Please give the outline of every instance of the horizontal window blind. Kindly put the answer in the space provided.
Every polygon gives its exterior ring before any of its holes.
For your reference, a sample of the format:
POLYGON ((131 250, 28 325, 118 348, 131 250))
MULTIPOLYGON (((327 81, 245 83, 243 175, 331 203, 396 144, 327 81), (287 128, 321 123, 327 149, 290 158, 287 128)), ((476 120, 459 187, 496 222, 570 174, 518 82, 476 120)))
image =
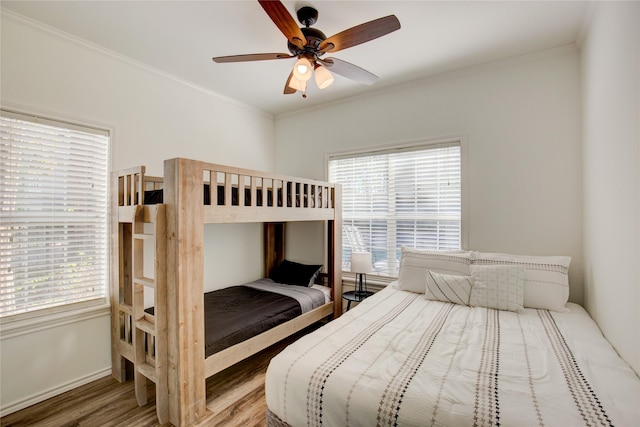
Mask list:
POLYGON ((334 156, 329 158, 329 180, 343 185, 343 270, 349 271, 350 252, 371 252, 374 269, 374 275, 397 277, 401 246, 423 249, 440 250, 460 249, 461 245, 461 167, 459 142, 362 154, 334 156))
POLYGON ((0 175, 0 318, 78 302, 106 298, 107 292, 108 246, 108 134, 91 130, 79 130, 78 126, 53 125, 51 121, 20 119, 3 111, 0 121, 1 150, 0 175))

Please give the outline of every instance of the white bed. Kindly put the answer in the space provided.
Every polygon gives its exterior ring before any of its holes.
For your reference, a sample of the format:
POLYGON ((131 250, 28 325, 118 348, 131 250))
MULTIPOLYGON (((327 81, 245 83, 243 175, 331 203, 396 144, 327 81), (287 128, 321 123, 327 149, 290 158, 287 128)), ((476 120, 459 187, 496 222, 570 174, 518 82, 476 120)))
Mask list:
POLYGON ((334 321, 291 345, 271 361, 266 378, 267 419, 270 426, 388 426, 464 426, 468 425, 553 426, 599 425, 640 426, 640 379, 626 363, 620 359, 589 316, 580 306, 569 303, 565 313, 527 308, 520 313, 427 300, 423 294, 404 291, 391 284, 334 321))

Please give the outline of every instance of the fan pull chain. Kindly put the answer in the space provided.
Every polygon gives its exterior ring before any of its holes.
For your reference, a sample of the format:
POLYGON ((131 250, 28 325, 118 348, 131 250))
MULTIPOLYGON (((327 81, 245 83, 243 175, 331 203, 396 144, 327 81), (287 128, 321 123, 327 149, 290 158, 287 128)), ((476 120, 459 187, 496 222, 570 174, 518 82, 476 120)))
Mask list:
POLYGON ((307 82, 301 82, 301 87, 300 91, 302 95, 302 98, 307 98, 306 90, 307 88, 307 82))

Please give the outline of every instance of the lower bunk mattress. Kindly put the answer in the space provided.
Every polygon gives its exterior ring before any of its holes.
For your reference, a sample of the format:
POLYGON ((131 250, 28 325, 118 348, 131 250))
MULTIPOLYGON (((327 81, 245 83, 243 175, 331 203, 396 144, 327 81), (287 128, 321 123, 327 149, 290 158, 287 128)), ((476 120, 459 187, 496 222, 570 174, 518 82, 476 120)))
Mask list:
POLYGON ((204 293, 205 332, 205 356, 208 357, 217 352, 250 338, 313 309, 321 306, 330 300, 329 288, 317 285, 310 287, 280 284, 265 278, 249 283, 204 293))
POLYGON ((518 426, 640 426, 640 379, 626 363, 621 360, 583 308, 574 304, 567 304, 568 313, 531 309, 518 313, 425 300, 424 295, 402 291, 390 285, 332 322, 298 340, 272 359, 266 377, 267 424, 271 426, 471 426, 495 425, 518 426))

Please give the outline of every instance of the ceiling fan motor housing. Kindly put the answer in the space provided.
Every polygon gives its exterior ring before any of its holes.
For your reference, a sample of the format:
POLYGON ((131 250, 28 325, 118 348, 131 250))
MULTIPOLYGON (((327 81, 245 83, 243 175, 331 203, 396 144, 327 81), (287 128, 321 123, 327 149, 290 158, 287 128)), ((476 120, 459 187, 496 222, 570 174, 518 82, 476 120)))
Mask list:
POLYGON ((298 20, 304 27, 300 28, 305 37, 307 43, 301 48, 288 41, 288 48, 291 53, 299 57, 301 56, 305 56, 311 60, 316 59, 325 53, 320 51, 319 50, 319 46, 327 37, 323 32, 315 28, 310 28, 310 26, 316 23, 318 18, 318 12, 315 8, 308 6, 304 6, 297 10, 297 16, 298 20))
POLYGON ((326 35, 321 31, 314 28, 304 27, 300 29, 303 33, 307 42, 303 48, 300 48, 292 43, 288 42, 288 48, 290 52, 294 55, 298 56, 307 54, 315 58, 324 54, 324 52, 319 52, 318 48, 319 48, 320 43, 326 39, 326 35))

